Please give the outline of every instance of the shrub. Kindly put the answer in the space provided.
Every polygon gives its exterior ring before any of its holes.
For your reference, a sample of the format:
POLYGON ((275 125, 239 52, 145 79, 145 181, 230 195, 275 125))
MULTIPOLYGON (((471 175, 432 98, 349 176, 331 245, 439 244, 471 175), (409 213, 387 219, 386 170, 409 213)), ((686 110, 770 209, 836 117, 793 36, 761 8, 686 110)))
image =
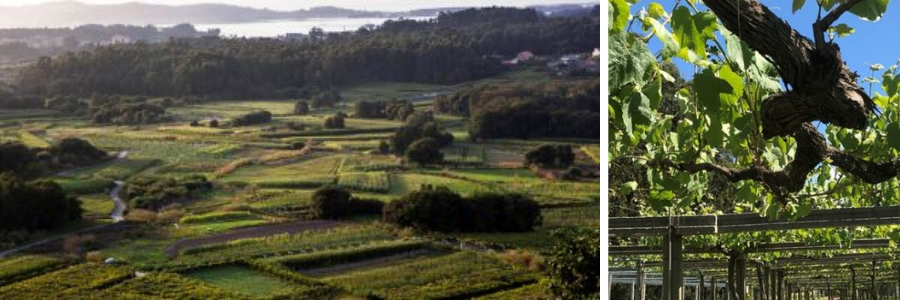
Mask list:
POLYGON ((296 102, 294 108, 294 114, 299 115, 305 115, 309 113, 310 107, 309 109, 309 104, 308 102, 304 100, 299 100, 301 101, 296 102))
POLYGON ((320 189, 315 192, 312 197, 311 210, 312 214, 315 218, 326 219, 335 219, 349 215, 350 211, 350 204, 351 194, 343 189, 329 186, 320 189))
POLYGON ((338 114, 334 115, 336 116, 331 116, 326 118, 324 122, 323 127, 327 129, 340 129, 345 128, 345 124, 344 117, 338 114))
POLYGON ((535 165, 544 168, 566 168, 572 165, 575 159, 575 156, 570 145, 545 145, 547 144, 538 146, 538 147, 527 152, 525 156, 525 166, 535 165))
POLYGON ((445 232, 520 232, 529 231, 541 224, 542 220, 539 206, 535 201, 520 194, 482 194, 469 198, 463 198, 457 194, 445 188, 426 189, 409 193, 402 198, 387 204, 384 208, 383 215, 385 221, 403 226, 409 226, 422 230, 429 230, 445 232))
POLYGON ((232 123, 235 126, 247 126, 251 125, 264 124, 269 122, 272 120, 272 116, 271 112, 267 111, 261 110, 242 115, 235 118, 232 123))
POLYGON ((424 165, 436 163, 443 161, 443 154, 440 150, 441 146, 438 141, 432 138, 422 138, 412 143, 407 149, 405 155, 408 160, 421 166, 424 165))
POLYGON ((216 119, 214 119, 209 122, 209 127, 214 128, 220 127, 219 126, 219 121, 216 119))
POLYGON ((552 292, 564 299, 599 299, 600 289, 600 270, 597 266, 601 264, 601 250, 605 245, 601 243, 599 230, 576 229, 561 229, 553 232, 553 235, 557 240, 548 258, 547 264, 549 276, 549 287, 552 292))
POLYGON ((63 250, 68 253, 73 254, 79 255, 88 251, 96 248, 96 236, 92 234, 85 235, 78 235, 67 237, 63 242, 63 250))
POLYGON ((104 257, 102 253, 98 251, 88 251, 85 256, 85 260, 89 262, 98 263, 102 262, 104 259, 104 257))
POLYGON ((195 127, 199 126, 199 121, 195 120, 194 120, 189 123, 190 128, 191 127, 195 127))
POLYGON ((351 213, 354 214, 381 214, 384 206, 384 202, 376 199, 368 199, 352 197, 349 204, 351 213))
POLYGON ((59 227, 68 222, 80 219, 82 214, 80 203, 77 199, 66 195, 57 183, 50 181, 25 182, 15 176, 8 173, 0 173, 0 231, 14 230, 23 230, 28 231, 54 229, 59 227))

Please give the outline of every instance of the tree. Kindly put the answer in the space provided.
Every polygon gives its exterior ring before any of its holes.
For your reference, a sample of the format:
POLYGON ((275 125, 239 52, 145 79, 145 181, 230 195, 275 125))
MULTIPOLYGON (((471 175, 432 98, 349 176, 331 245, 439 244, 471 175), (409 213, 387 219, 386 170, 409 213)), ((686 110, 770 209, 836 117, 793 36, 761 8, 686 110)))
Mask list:
POLYGON ((309 112, 309 104, 308 102, 304 100, 300 100, 295 103, 294 110, 294 114, 299 115, 307 115, 309 112))
POLYGON ((55 229, 66 223, 80 219, 82 212, 79 201, 75 198, 66 196, 59 185, 51 181, 42 181, 26 183, 11 173, 0 173, 0 231, 24 230, 29 231, 55 229))
POLYGON ((438 141, 430 137, 426 137, 413 142, 406 151, 405 155, 408 160, 422 166, 430 164, 438 163, 443 161, 443 153, 440 152, 441 147, 438 141))
POLYGON ((235 126, 245 126, 263 124, 270 122, 272 119, 272 114, 268 111, 262 110, 260 111, 256 111, 235 117, 231 123, 235 126))
POLYGON ((579 229, 560 229, 553 232, 556 242, 548 258, 549 287, 552 293, 564 299, 600 299, 600 267, 602 257, 600 250, 607 245, 601 244, 599 230, 579 229))
POLYGON ((327 129, 340 129, 345 128, 344 118, 340 113, 336 114, 337 115, 327 117, 324 122, 323 127, 327 129))
MULTIPOLYGON (((867 20, 876 20, 884 14, 887 1, 830 1, 823 4, 810 39, 799 33, 767 7, 755 0, 710 0, 703 3, 711 11, 696 11, 682 4, 671 11, 671 30, 661 24, 664 17, 657 12, 638 18, 648 27, 647 35, 636 36, 626 31, 629 6, 625 1, 613 0, 610 48, 622 49, 610 55, 611 159, 623 159, 648 168, 646 186, 638 187, 649 191, 647 202, 655 212, 676 212, 707 205, 700 202, 709 189, 712 176, 720 176, 735 186, 737 203, 765 215, 801 217, 820 204, 829 207, 847 205, 841 199, 860 199, 856 207, 898 202, 900 195, 885 188, 897 185, 900 118, 892 101, 900 97, 896 89, 897 67, 887 68, 882 75, 885 96, 868 93, 856 83, 857 75, 843 61, 836 39, 851 33, 844 24, 834 23, 847 11, 867 20), (660 58, 665 61, 677 56, 699 67, 691 87, 680 89, 675 96, 678 106, 677 119, 660 115, 659 108, 663 101, 661 83, 667 81, 647 43, 650 38, 661 40, 660 58), (876 120, 870 118, 877 105, 883 112, 876 120), (817 121, 825 125, 822 133, 812 123, 817 121), (725 152, 722 160, 712 159, 725 152), (783 90, 779 80, 790 89, 783 90)), ((874 64, 870 69, 873 75, 865 82, 876 82, 875 73, 885 68, 874 64)), ((626 182, 618 191, 631 192, 635 182, 626 182)), ((795 0, 796 12, 804 2, 795 0)))
POLYGON ((328 187, 320 188, 312 195, 312 202, 310 206, 313 217, 321 219, 337 219, 349 215, 351 211, 350 204, 351 194, 342 188, 334 187, 328 187))
POLYGON ((218 128, 219 126, 219 121, 216 119, 211 119, 209 123, 209 127, 214 128, 218 128))
POLYGON ((557 145, 551 145, 545 144, 528 151, 525 156, 525 166, 535 165, 542 168, 566 168, 572 165, 575 159, 575 155, 570 145, 561 144, 557 145))

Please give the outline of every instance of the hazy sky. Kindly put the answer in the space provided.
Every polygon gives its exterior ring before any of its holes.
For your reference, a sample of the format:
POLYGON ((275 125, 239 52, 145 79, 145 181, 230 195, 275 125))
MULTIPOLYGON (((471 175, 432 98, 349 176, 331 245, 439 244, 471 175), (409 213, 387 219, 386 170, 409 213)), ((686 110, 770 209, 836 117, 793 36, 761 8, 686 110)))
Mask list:
MULTIPOLYGON (((278 10, 289 10, 300 9, 318 6, 334 6, 354 9, 388 11, 399 11, 423 8, 462 6, 489 6, 493 5, 512 6, 522 6, 548 4, 583 3, 600 3, 600 0, 455 0, 451 1, 447 0, 442 1, 438 0, 140 0, 139 2, 172 5, 177 5, 203 3, 219 3, 278 10)), ((60 0, 0 0, 0 5, 8 6, 36 4, 50 2, 56 2, 60 0)), ((81 0, 81 2, 95 4, 112 4, 136 1, 120 0, 81 0)))

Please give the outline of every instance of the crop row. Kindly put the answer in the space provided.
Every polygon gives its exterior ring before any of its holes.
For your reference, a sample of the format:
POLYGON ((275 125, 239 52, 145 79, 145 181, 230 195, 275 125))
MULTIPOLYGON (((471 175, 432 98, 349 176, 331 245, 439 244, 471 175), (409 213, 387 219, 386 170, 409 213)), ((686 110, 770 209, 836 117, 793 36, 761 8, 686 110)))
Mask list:
POLYGON ((49 270, 56 268, 64 264, 66 262, 59 258, 47 256, 28 255, 9 259, 0 262, 0 286, 39 274, 44 273, 49 270))
POLYGON ((444 161, 449 164, 479 165, 483 165, 486 160, 486 149, 482 146, 469 146, 461 145, 459 146, 455 146, 449 147, 443 150, 444 157, 444 161))
POLYGON ((331 184, 335 182, 335 177, 331 176, 319 176, 317 177, 305 177, 285 179, 258 181, 251 181, 250 183, 256 184, 259 188, 279 188, 292 189, 313 188, 317 188, 326 185, 331 184))
POLYGON ((180 219, 180 223, 188 224, 195 223, 215 222, 220 221, 224 221, 239 220, 246 219, 254 217, 252 213, 244 211, 234 211, 232 212, 214 212, 198 215, 189 215, 185 216, 180 219))
POLYGON ((370 172, 368 173, 346 173, 339 175, 337 183, 341 187, 353 190, 366 192, 387 193, 390 188, 390 175, 385 172, 370 172))
POLYGON ((285 234, 274 235, 260 238, 240 239, 224 243, 183 250, 181 256, 165 265, 166 268, 176 268, 219 261, 228 260, 269 257, 319 251, 344 247, 356 246, 376 241, 392 240, 393 236, 383 230, 367 226, 347 226, 323 231, 308 231, 297 233, 291 235, 285 234))
POLYGON ((267 259, 265 260, 282 264, 294 270, 298 270, 330 266, 368 259, 380 257, 422 249, 429 247, 430 243, 426 241, 383 241, 362 245, 358 247, 329 250, 310 253, 299 254, 283 256, 267 259))
POLYGON ((392 170, 400 167, 400 164, 395 161, 383 160, 378 160, 373 157, 351 156, 344 156, 339 164, 336 172, 339 174, 342 173, 358 172, 381 171, 392 170))
POLYGON ((493 258, 473 252, 458 252, 448 255, 417 260, 402 264, 356 272, 324 279, 325 282, 335 284, 358 294, 366 294, 373 293, 385 299, 461 299, 516 287, 536 281, 536 275, 526 270, 516 269, 493 258))
POLYGON ((62 299, 71 298, 75 295, 82 295, 87 291, 107 287, 132 277, 132 273, 128 269, 91 263, 77 265, 6 286, 0 288, 0 299, 62 299))
POLYGON ((33 148, 47 148, 51 145, 45 140, 26 130, 21 130, 19 133, 22 143, 27 146, 33 148))

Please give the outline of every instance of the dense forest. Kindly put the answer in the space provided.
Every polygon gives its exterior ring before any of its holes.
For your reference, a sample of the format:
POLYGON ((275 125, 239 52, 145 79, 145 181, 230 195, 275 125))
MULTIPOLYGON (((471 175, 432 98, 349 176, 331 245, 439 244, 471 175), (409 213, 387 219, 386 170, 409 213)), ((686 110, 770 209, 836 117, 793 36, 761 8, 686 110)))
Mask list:
POLYGON ((312 87, 323 89, 374 80, 451 84, 496 75, 505 69, 492 54, 509 55, 528 49, 538 54, 553 54, 588 51, 597 46, 600 34, 599 17, 547 18, 531 9, 499 8, 483 8, 444 14, 431 21, 393 21, 371 30, 363 28, 355 32, 311 34, 309 39, 301 41, 285 41, 273 39, 226 39, 215 37, 175 40, 158 44, 137 43, 101 46, 92 50, 41 59, 21 72, 17 81, 18 95, 78 95, 107 94, 161 96, 196 96, 212 98, 269 98, 290 97, 289 91, 312 87))
POLYGON ((8 142, 0 143, 0 172, 8 173, 22 178, 29 179, 44 175, 50 171, 71 168, 93 164, 108 159, 108 155, 95 147, 88 142, 77 138, 65 138, 53 144, 48 148, 30 148, 19 142, 8 142))
POLYGON ((436 112, 471 117, 470 137, 477 139, 484 138, 534 138, 541 137, 599 139, 600 109, 600 83, 597 79, 569 82, 552 82, 534 85, 512 84, 501 84, 476 86, 461 90, 451 95, 437 97, 433 103, 433 107, 436 112))

